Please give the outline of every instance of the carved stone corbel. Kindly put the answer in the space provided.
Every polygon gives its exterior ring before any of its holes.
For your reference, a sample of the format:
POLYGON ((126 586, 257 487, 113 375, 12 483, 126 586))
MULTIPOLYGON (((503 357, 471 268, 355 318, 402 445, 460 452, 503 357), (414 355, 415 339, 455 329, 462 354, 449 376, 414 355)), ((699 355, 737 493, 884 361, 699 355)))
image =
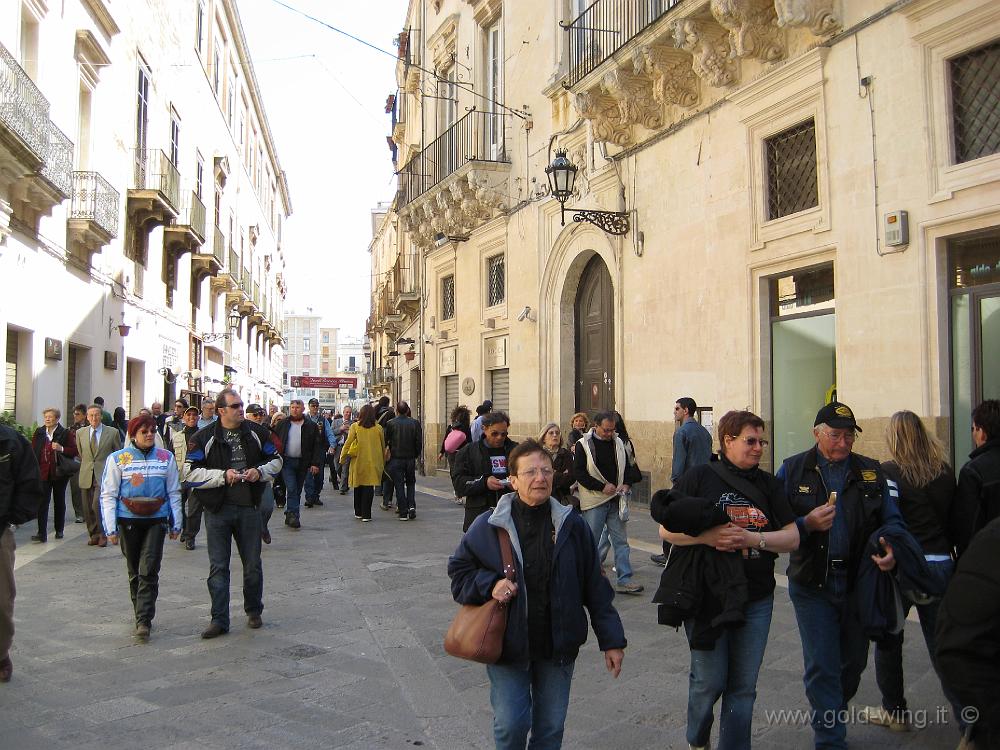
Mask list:
POLYGON ((833 8, 833 0, 775 0, 774 3, 778 27, 808 27, 811 33, 817 36, 828 35, 841 27, 841 20, 833 8))
POLYGON ((632 141, 631 128, 627 125, 622 125, 618 117, 619 112, 617 101, 606 93, 599 87, 589 91, 578 93, 575 100, 575 105, 581 117, 589 121, 593 130, 595 140, 609 142, 619 146, 628 146, 632 141))
POLYGON ((617 103, 619 123, 625 128, 633 124, 638 124, 649 130, 655 130, 663 126, 663 114, 661 105, 652 98, 652 82, 646 75, 637 75, 621 69, 613 69, 604 76, 600 85, 617 103))
POLYGON ((769 63, 785 57, 785 47, 780 31, 775 25, 776 18, 773 0, 711 0, 710 9, 713 15, 720 25, 729 30, 729 40, 733 55, 741 58, 756 57, 769 63))
POLYGON ((738 73, 737 64, 733 58, 727 32, 714 23, 694 18, 679 18, 671 21, 670 27, 676 46, 692 54, 692 68, 697 75, 712 86, 720 88, 732 85, 738 82, 738 73))
POLYGON ((692 70, 689 56, 673 47, 662 45, 650 45, 642 48, 637 48, 634 54, 633 62, 636 70, 645 69, 652 80, 652 93, 654 100, 663 105, 676 105, 689 108, 697 105, 700 98, 698 78, 692 70))

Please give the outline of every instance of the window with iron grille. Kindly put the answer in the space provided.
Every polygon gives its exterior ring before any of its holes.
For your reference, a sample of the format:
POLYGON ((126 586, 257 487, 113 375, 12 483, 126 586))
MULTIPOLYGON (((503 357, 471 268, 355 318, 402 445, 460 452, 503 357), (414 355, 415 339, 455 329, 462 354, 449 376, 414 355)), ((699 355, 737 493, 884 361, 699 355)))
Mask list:
POLYGON ((951 85, 955 155, 956 163, 962 163, 1000 152, 1000 39, 954 58, 949 61, 951 85))
POLYGON ((505 299, 505 259, 503 254, 491 257, 487 259, 487 294, 488 306, 492 307, 503 303, 505 299))
POLYGON ((454 275, 449 275, 441 279, 441 316, 442 320, 450 320, 455 318, 455 280, 454 275))
POLYGON ((765 139, 765 151, 767 178, 767 219, 772 220, 817 206, 818 200, 815 121, 811 119, 765 139))

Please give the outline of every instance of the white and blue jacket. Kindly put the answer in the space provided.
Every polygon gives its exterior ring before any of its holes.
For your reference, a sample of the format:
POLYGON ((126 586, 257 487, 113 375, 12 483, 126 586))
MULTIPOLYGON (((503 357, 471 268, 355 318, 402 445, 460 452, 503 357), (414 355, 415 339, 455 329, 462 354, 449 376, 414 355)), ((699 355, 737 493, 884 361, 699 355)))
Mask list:
POLYGON ((166 519, 173 531, 180 532, 182 523, 182 516, 179 474, 175 458, 169 451, 155 446, 147 452, 143 452, 130 441, 128 446, 111 454, 106 463, 101 484, 101 513, 105 535, 118 534, 118 519, 166 519), (139 497, 163 498, 166 502, 151 516, 141 516, 133 513, 121 502, 123 498, 134 498, 139 497))

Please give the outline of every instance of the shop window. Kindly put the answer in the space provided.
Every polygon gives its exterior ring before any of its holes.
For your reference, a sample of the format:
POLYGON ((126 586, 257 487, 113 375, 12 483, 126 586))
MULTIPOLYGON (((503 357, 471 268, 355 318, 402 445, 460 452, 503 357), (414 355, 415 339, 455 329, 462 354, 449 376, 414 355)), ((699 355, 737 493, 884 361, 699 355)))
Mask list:
POLYGON ((812 426, 817 411, 836 396, 835 312, 834 274, 832 264, 816 268, 799 270, 770 280, 771 378, 773 421, 772 459, 774 467, 789 456, 806 449, 813 444, 812 426))
POLYGON ((816 142, 815 121, 811 119, 765 139, 767 178, 767 219, 772 220, 814 207, 818 205, 816 142))
POLYGON ((962 163, 1000 152, 1000 39, 951 59, 948 66, 950 74, 955 158, 956 163, 962 163))

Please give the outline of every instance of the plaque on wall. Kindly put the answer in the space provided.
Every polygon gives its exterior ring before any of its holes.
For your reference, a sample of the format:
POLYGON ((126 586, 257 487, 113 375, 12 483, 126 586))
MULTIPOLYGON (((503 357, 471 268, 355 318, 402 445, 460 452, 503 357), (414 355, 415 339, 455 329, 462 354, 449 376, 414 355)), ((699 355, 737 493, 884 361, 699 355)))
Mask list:
POLYGON ((507 336, 500 336, 484 340, 484 362, 487 369, 507 368, 507 336))
POLYGON ((62 341, 57 339, 46 337, 45 340, 45 359, 58 360, 62 360, 63 352, 63 345, 62 341))
POLYGON ((449 375, 457 373, 457 347, 440 348, 440 375, 449 375))
POLYGON ((471 377, 466 377, 462 382, 462 390, 465 395, 469 396, 473 394, 475 390, 475 380, 471 377))
POLYGON ((116 352, 108 351, 104 351, 104 368, 110 370, 118 370, 118 357, 116 352))

